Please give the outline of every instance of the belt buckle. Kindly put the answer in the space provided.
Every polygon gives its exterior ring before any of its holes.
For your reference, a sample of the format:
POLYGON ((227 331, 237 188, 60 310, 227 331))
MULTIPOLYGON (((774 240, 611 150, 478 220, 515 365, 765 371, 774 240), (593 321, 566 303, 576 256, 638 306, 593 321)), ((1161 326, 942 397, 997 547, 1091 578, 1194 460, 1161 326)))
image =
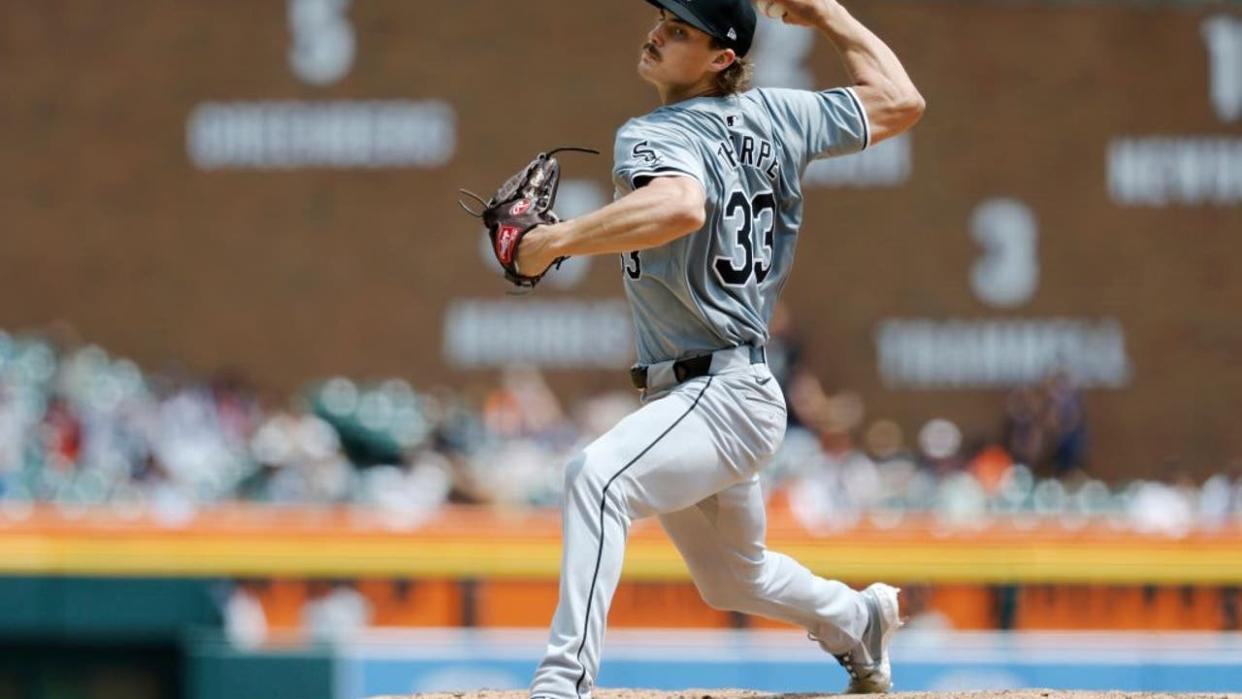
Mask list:
POLYGON ((766 351, 766 347, 762 345, 749 345, 750 364, 755 364, 766 363, 767 362, 766 351))
POLYGON ((676 361, 673 366, 674 377, 678 383, 683 383, 688 380, 710 374, 710 370, 712 362, 713 354, 706 354, 676 361))
POLYGON ((631 384, 637 389, 641 391, 647 389, 648 367, 643 365, 634 365, 629 369, 631 384))
POLYGON ((685 363, 679 361, 679 362, 674 363, 673 368, 674 377, 677 383, 684 383, 688 377, 688 369, 685 363))

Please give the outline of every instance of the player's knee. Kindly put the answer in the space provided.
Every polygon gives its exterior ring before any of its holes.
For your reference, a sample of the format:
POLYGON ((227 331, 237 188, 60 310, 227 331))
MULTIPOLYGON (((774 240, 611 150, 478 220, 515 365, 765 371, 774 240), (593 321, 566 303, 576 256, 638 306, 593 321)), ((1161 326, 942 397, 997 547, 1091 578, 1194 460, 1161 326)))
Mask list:
POLYGON ((742 604, 742 598, 728 587, 723 585, 708 585, 696 584, 701 597, 710 608, 720 611, 740 611, 742 604))
POLYGON ((763 597, 765 593, 764 587, 765 583, 764 564, 766 553, 762 553, 757 559, 744 559, 732 562, 730 568, 735 588, 742 596, 748 599, 758 597, 763 597))
POLYGON ((764 564, 762 555, 757 561, 748 559, 734 561, 728 566, 726 575, 713 576, 709 579, 696 579, 695 584, 704 602, 711 608, 722 611, 750 612, 754 607, 754 601, 765 598, 764 564))

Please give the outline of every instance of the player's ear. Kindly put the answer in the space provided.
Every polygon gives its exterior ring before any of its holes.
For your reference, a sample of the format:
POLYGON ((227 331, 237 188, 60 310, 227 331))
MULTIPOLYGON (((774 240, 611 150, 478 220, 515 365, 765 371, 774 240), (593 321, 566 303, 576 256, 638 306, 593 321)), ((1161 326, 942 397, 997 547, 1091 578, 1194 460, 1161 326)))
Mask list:
POLYGON ((710 65, 710 69, 714 72, 721 72, 728 68, 736 62, 738 56, 733 49, 727 48, 720 50, 710 65))

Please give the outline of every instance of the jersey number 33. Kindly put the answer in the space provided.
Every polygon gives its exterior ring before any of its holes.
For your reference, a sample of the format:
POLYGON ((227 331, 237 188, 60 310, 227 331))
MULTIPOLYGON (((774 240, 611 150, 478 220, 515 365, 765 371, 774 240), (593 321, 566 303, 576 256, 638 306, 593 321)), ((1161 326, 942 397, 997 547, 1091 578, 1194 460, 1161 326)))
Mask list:
MULTIPOLYGON (((717 277, 724 286, 743 287, 750 283, 752 278, 761 283, 766 279, 771 269, 774 250, 774 238, 776 207, 776 196, 770 191, 761 192, 752 197, 740 190, 735 190, 729 197, 724 210, 725 229, 730 237, 733 255, 714 257, 711 265, 717 277)), ((624 271, 633 281, 642 277, 642 261, 639 251, 633 251, 624 257, 624 271)))
POLYGON ((724 209, 725 235, 732 234, 734 251, 731 255, 716 257, 713 262, 714 271, 723 285, 733 287, 747 286, 753 277, 760 284, 766 279, 772 267, 774 248, 774 236, 776 209, 776 199, 772 191, 762 191, 750 198, 743 190, 734 190, 729 198, 724 209))

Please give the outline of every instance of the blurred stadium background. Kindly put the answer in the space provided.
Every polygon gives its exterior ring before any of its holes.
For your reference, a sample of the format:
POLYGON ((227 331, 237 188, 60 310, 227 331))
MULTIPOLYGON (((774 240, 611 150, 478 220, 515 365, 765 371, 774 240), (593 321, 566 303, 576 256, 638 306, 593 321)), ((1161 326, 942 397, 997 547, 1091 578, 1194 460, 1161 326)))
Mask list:
MULTIPOLYGON (((655 102, 632 68, 650 18, 639 2, 316 0, 114 2, 7 0, 0 14, 0 699, 351 699, 369 694, 524 685, 538 657, 557 592, 560 469, 568 456, 638 404, 626 381, 631 335, 614 259, 574 260, 529 298, 510 298, 472 224, 454 205, 456 187, 495 184, 543 148, 572 143, 609 149, 614 129, 655 102)), ((849 7, 895 47, 929 101, 929 115, 913 134, 810 170, 799 269, 785 294, 770 353, 792 408, 786 447, 766 472, 773 545, 825 574, 863 584, 878 577, 905 587, 911 628, 898 647, 900 689, 1043 687, 1242 691, 1242 274, 1242 10, 1236 2, 869 0, 849 7)), ((657 526, 635 527, 601 684, 638 687, 737 686, 789 691, 836 690, 844 675, 792 630, 704 607, 657 526)), ((833 86, 844 79, 828 44, 766 22, 756 55, 760 85, 833 86)), ((607 160, 572 160, 559 209, 571 216, 610 200, 607 160)))

